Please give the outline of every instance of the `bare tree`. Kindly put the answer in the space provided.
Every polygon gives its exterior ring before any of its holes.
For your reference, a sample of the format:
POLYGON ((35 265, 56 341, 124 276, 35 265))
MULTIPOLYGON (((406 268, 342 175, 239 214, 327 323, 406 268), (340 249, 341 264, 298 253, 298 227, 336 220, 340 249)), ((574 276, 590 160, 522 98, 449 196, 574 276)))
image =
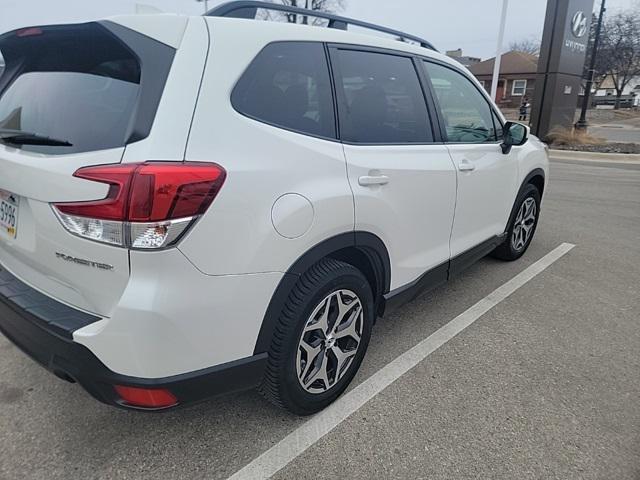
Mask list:
POLYGON ((540 40, 532 39, 523 39, 523 40, 511 42, 509 45, 509 51, 515 51, 527 53, 532 55, 539 56, 541 44, 540 40))
POLYGON ((629 83, 634 77, 640 76, 640 9, 634 9, 622 11, 604 21, 601 43, 598 53, 597 68, 598 73, 611 78, 616 94, 615 109, 619 109, 621 96, 629 83))
MULTIPOLYGON (((347 0, 268 0, 272 3, 280 3, 289 6, 304 8, 309 10, 336 13, 343 11, 347 0)), ((292 13, 284 13, 282 14, 276 14, 275 19, 282 18, 290 23, 297 23, 318 25, 324 22, 320 19, 311 18, 311 22, 308 15, 299 15, 292 13)), ((274 19, 274 16, 271 12, 267 12, 264 17, 267 19, 274 19)))

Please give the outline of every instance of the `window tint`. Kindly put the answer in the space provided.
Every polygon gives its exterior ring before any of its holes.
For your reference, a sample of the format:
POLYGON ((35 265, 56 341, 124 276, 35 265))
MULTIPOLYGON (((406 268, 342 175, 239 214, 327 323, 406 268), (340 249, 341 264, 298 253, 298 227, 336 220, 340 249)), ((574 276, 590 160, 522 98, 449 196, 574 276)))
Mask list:
MULTIPOLYGON (((0 97, 0 129, 16 130, 67 142, 72 145, 58 146, 48 145, 16 144, 11 145, 25 150, 49 154, 65 154, 121 147, 126 144, 140 91, 141 68, 138 60, 119 40, 108 34, 100 27, 88 25, 77 34, 77 41, 70 46, 61 47, 55 32, 50 35, 45 46, 21 44, 11 49, 12 56, 5 54, 5 61, 17 66, 18 73, 0 97)), ((39 37, 33 37, 32 42, 40 41, 39 37)))
POLYGON ((335 138, 335 121, 328 66, 323 45, 318 43, 279 42, 271 44, 264 48, 245 72, 233 91, 232 102, 235 109, 241 113, 264 122, 296 131, 317 136, 335 138))
POLYGON ((69 142, 71 146, 62 147, 23 145, 24 150, 53 154, 63 154, 120 147, 125 144, 129 121, 136 103, 139 84, 91 73, 65 72, 29 72, 18 77, 0 100, 0 128, 24 131, 69 142))
POLYGON ((449 143, 480 143, 496 141, 496 134, 493 121, 491 107, 484 97, 468 78, 452 69, 428 62, 424 62, 431 80, 432 86, 438 101, 445 124, 449 143))
POLYGON ((433 138, 425 100, 413 62, 409 58, 385 54, 348 50, 336 50, 339 76, 336 88, 341 89, 344 101, 340 102, 341 133, 343 140, 361 143, 425 143, 432 142, 433 138))

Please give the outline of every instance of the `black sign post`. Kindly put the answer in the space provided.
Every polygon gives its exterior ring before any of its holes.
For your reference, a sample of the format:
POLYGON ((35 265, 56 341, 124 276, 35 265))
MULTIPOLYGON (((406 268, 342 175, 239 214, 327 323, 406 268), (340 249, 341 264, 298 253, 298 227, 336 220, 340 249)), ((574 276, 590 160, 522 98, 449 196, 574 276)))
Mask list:
POLYGON ((572 128, 575 121, 575 116, 586 54, 594 0, 548 0, 541 51, 538 67, 531 119, 532 132, 544 139, 551 130, 557 127, 572 128))
POLYGON ((589 106, 590 96, 594 80, 598 49, 604 14, 606 10, 605 4, 605 0, 602 0, 593 46, 591 54, 590 65, 588 72, 588 77, 585 89, 585 92, 581 109, 581 114, 579 119, 575 126, 576 130, 586 131, 588 125, 586 119, 587 110, 589 106))

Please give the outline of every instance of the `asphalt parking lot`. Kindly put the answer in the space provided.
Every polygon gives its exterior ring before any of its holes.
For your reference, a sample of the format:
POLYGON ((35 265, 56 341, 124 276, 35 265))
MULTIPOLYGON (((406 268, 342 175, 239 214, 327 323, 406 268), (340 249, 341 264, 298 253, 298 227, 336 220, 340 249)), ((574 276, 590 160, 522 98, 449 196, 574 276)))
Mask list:
MULTIPOLYGON (((423 296, 377 323, 369 351, 355 384, 362 382, 566 241, 577 246, 499 303, 389 386, 281 469, 274 479, 386 479, 531 478, 640 480, 640 171, 621 165, 598 166, 576 163, 552 163, 552 178, 537 235, 528 253, 518 262, 508 264, 485 258, 453 282, 423 296)), ((190 408, 159 415, 121 411, 98 404, 76 386, 61 381, 30 360, 0 336, 0 479, 69 479, 118 478, 145 479, 228 478, 307 422, 272 407, 252 392, 223 397, 190 408)))

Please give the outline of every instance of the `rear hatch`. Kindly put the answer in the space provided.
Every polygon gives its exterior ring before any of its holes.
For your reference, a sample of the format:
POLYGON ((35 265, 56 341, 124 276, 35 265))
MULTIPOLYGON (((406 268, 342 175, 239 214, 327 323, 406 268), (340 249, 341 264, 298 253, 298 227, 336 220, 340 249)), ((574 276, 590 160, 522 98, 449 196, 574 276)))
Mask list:
POLYGON ((129 250, 73 236, 65 230, 52 208, 53 203, 80 202, 105 198, 111 186, 74 177, 74 173, 82 167, 120 163, 127 144, 144 139, 149 133, 175 53, 174 49, 119 25, 107 22, 27 28, 0 35, 0 51, 6 65, 0 77, 0 265, 34 288, 66 304, 102 316, 109 316, 126 286, 129 276, 129 250))

